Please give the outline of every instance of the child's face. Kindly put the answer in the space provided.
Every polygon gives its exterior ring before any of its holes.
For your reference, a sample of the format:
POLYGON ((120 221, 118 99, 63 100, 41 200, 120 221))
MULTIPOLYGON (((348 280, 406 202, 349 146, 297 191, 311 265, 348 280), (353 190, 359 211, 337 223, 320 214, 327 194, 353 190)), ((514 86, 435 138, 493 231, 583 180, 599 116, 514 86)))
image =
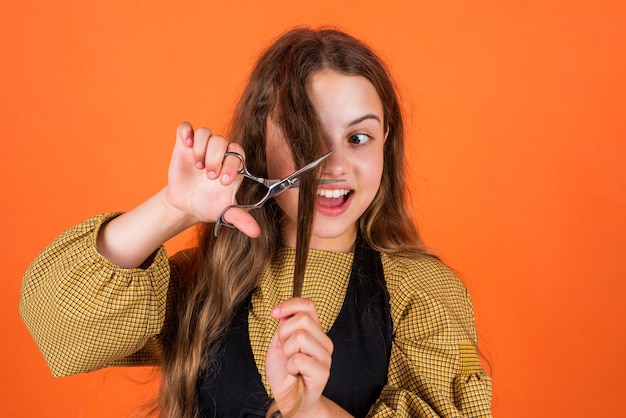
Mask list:
MULTIPOLYGON (((335 152, 327 158, 321 170, 322 179, 341 179, 345 182, 319 186, 311 244, 311 248, 339 251, 351 251, 356 237, 358 220, 374 199, 381 182, 383 166, 383 146, 386 139, 382 103, 373 85, 365 77, 348 75, 329 70, 323 70, 312 75, 307 86, 310 97, 318 112, 322 125, 328 136, 330 146, 335 152)), ((294 165, 290 150, 278 126, 268 117, 267 144, 268 174, 270 178, 283 178, 297 169, 294 165)), ((298 189, 291 189, 276 197, 277 202, 286 215, 282 225, 282 233, 286 246, 296 246, 298 189)))

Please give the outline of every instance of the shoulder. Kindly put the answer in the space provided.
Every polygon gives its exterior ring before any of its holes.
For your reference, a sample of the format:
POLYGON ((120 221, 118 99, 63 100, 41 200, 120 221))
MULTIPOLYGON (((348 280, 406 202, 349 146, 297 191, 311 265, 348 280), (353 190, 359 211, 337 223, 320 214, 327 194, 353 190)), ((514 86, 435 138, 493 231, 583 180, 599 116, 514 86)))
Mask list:
POLYGON ((444 295, 453 296, 458 293, 461 297, 465 292, 465 286, 453 271, 440 260, 432 256, 414 253, 402 253, 394 254, 384 253, 380 255, 389 292, 394 293, 398 292, 403 293, 426 292, 433 295, 444 295))
POLYGON ((381 257, 387 286, 389 293, 393 321, 395 330, 403 329, 405 324, 410 325, 406 328, 407 332, 428 333, 446 330, 454 332, 454 328, 466 336, 469 329, 473 327, 473 310, 467 289, 463 283, 450 268, 437 258, 425 255, 404 253, 396 254, 382 253, 381 257))

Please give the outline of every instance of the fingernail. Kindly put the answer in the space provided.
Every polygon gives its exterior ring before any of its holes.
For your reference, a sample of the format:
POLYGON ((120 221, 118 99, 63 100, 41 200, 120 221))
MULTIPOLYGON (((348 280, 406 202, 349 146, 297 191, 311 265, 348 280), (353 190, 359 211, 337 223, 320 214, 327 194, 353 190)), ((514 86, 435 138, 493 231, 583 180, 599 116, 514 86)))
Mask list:
POLYGON ((279 306, 276 307, 271 310, 271 315, 275 317, 279 316, 281 312, 281 310, 279 306))
POLYGON ((217 177, 217 173, 214 171, 208 171, 207 173, 207 177, 209 177, 211 179, 216 179, 217 177))
POLYGON ((226 183, 230 182, 231 178, 231 176, 227 174, 223 174, 225 175, 222 175, 222 182, 225 183, 226 183))
POLYGON ((201 161, 197 161, 195 164, 195 166, 199 169, 205 168, 204 167, 204 163, 201 161))
POLYGON ((186 137, 184 141, 184 143, 188 146, 194 145, 193 144, 193 142, 191 137, 186 137))

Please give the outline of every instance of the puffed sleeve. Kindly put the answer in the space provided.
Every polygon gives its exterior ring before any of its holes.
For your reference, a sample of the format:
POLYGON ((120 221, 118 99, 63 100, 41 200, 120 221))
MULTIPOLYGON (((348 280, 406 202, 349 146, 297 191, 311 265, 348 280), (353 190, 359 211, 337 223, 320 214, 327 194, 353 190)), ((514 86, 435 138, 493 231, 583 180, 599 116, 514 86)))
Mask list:
POLYGON ((101 225, 116 214, 103 214, 90 219, 66 231, 45 248, 29 267, 23 279, 19 308, 22 318, 55 377, 90 371, 113 365, 141 365, 154 364, 159 360, 160 350, 158 335, 165 321, 170 269, 165 249, 160 248, 140 268, 126 269, 114 265, 98 253, 95 243, 97 234, 101 225))
POLYGON ((431 257, 387 257, 383 260, 390 298, 394 332, 387 382, 376 404, 372 407, 368 416, 373 417, 491 417, 491 380, 489 375, 483 371, 478 355, 473 310, 467 289, 444 264, 431 257))

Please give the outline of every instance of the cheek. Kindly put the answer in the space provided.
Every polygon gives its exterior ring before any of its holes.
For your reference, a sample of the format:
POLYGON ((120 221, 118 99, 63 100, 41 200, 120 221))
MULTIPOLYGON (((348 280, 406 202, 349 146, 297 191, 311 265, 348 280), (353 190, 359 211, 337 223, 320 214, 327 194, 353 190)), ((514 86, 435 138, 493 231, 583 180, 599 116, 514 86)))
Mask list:
POLYGON ((266 153, 267 163, 268 177, 274 179, 281 179, 286 177, 294 171, 292 168, 293 165, 291 156, 288 148, 286 145, 282 146, 272 143, 268 143, 266 153))
POLYGON ((288 176, 295 171, 293 168, 293 164, 291 164, 291 159, 289 154, 277 152, 278 153, 274 153, 268 154, 267 159, 267 163, 268 177, 272 179, 282 179, 288 176))
POLYGON ((359 177, 367 188, 373 189, 375 194, 376 190, 379 188, 382 177, 384 161, 382 155, 376 155, 371 158, 365 159, 358 162, 359 177))
POLYGON ((272 122, 268 120, 266 143, 266 157, 268 177, 274 179, 281 179, 286 177, 295 171, 293 161, 289 147, 282 135, 280 129, 272 122))
POLYGON ((287 190, 282 193, 274 198, 283 212, 284 212, 290 217, 297 217, 298 204, 299 196, 299 189, 295 188, 287 190))

